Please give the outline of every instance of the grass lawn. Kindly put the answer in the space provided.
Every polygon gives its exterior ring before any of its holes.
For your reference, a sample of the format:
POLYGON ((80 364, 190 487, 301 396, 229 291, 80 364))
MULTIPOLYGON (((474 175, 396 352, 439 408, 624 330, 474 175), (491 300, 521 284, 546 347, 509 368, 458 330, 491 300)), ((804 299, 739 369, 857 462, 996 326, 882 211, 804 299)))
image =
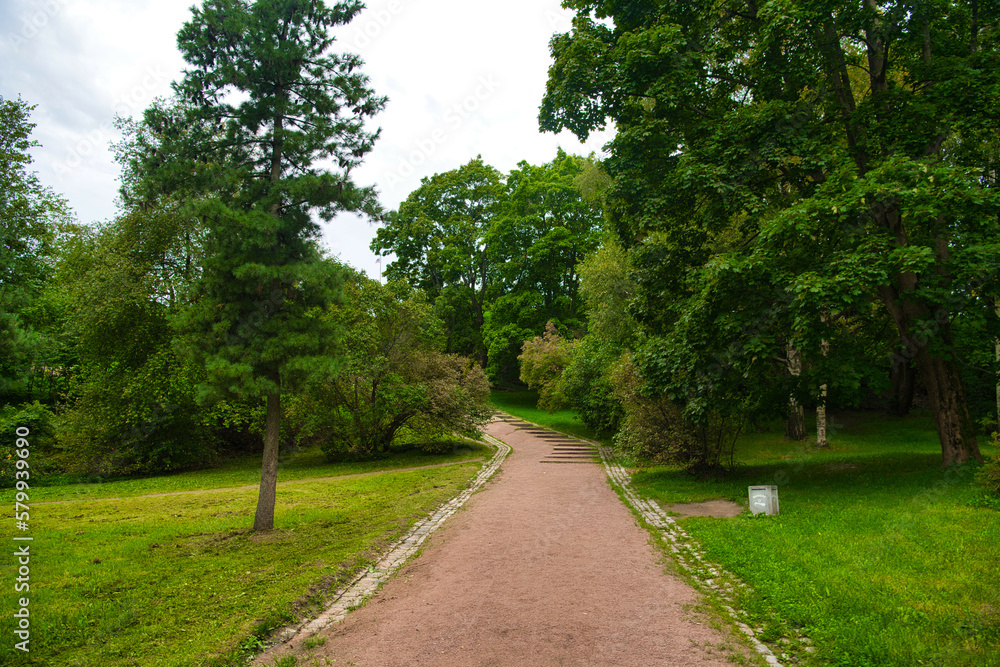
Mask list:
MULTIPOLYGON (((819 452, 809 446, 783 440, 783 425, 744 435, 737 446, 738 470, 724 479, 697 479, 667 465, 635 470, 632 483, 638 492, 665 505, 724 497, 746 505, 748 485, 777 484, 782 511, 778 517, 753 517, 747 512, 733 519, 678 518, 680 525, 702 545, 707 557, 740 577, 754 588, 736 599, 779 653, 782 637, 804 633, 812 639, 817 652, 800 656, 807 664, 864 667, 935 665, 946 667, 1000 666, 1000 512, 976 506, 981 490, 973 481, 974 469, 940 470, 940 448, 931 418, 925 413, 902 419, 874 413, 849 413, 831 430, 831 450, 819 452)), ((980 439, 985 457, 1000 457, 996 447, 980 439)), ((529 420, 533 416, 511 404, 505 409, 529 420)))
MULTIPOLYGON (((491 456, 489 448, 467 442, 467 446, 447 455, 402 454, 370 464, 326 464, 310 451, 284 461, 278 481, 340 475, 381 469, 387 472, 363 477, 343 477, 279 486, 274 532, 258 536, 250 531, 257 498, 257 489, 210 490, 256 482, 259 477, 259 460, 232 463, 221 470, 87 486, 85 497, 74 487, 45 487, 46 500, 79 499, 75 502, 32 507, 30 593, 31 638, 29 655, 13 649, 12 618, 17 602, 13 592, 3 596, 0 665, 148 665, 242 665, 268 631, 306 611, 319 611, 323 598, 423 516, 467 485, 483 463, 469 459, 491 456), (447 463, 457 465, 396 472, 387 469, 447 463), (144 497, 140 493, 162 493, 180 490, 195 491, 183 495, 144 497)), ((7 490, 2 521, 13 525, 13 490, 7 490)), ((14 558, 8 555, 4 564, 8 586, 13 580, 14 558)))

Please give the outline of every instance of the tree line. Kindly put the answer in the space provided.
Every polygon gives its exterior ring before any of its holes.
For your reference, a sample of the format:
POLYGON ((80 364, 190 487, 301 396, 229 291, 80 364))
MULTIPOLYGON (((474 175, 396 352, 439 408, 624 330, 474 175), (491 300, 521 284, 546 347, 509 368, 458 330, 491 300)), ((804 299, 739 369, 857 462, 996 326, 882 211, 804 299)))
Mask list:
POLYGON ((778 416, 787 420, 789 438, 804 439, 804 408, 816 411, 821 446, 826 411, 865 403, 904 415, 918 396, 934 415, 945 465, 981 459, 977 435, 996 427, 1000 244, 998 10, 967 1, 914 6, 903 2, 796 6, 779 15, 742 2, 718 11, 691 1, 663 7, 580 0, 571 32, 553 37, 549 84, 539 112, 542 130, 570 129, 582 138, 612 120, 618 130, 603 161, 560 152, 543 166, 523 162, 505 175, 479 158, 426 179, 395 211, 383 211, 373 188, 356 185, 349 176, 378 138, 364 123, 387 103, 370 89, 356 56, 331 54, 330 28, 351 21, 362 5, 301 0, 208 0, 177 35, 188 67, 169 100, 158 100, 137 120, 123 120, 121 215, 105 226, 79 227, 64 202, 29 171, 30 105, 20 100, 0 103, 3 254, 0 260, 0 372, 3 430, 26 424, 51 441, 52 463, 93 475, 162 471, 200 465, 223 448, 262 450, 262 481, 256 526, 266 530, 273 508, 277 458, 282 443, 321 444, 331 456, 373 456, 403 438, 430 446, 436 433, 471 432, 488 417, 488 387, 537 386, 543 408, 571 407, 630 454, 703 468, 724 465, 741 430, 778 416), (355 211, 381 223, 370 247, 388 260, 385 286, 322 254, 316 223, 341 211, 355 211))

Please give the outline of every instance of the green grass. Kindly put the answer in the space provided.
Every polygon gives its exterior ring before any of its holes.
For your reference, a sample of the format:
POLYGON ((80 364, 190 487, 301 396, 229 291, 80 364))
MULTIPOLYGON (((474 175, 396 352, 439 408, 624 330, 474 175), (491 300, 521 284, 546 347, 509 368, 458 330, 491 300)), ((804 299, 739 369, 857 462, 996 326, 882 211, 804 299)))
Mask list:
MULTIPOLYGON (((274 531, 260 536, 250 532, 257 496, 256 488, 156 497, 123 496, 125 491, 156 493, 202 488, 206 490, 246 480, 236 468, 101 485, 119 498, 32 507, 31 580, 31 652, 26 655, 13 649, 12 616, 17 604, 11 585, 13 557, 4 557, 9 588, 2 605, 0 665, 152 665, 173 666, 242 664, 269 631, 302 614, 319 612, 326 596, 418 520, 466 485, 483 464, 472 461, 444 467, 310 481, 279 487, 274 531)), ((307 456, 286 461, 278 480, 348 474, 372 469, 370 465, 323 463, 307 456)), ((491 453, 485 446, 472 445, 472 449, 443 456, 404 454, 372 464, 376 468, 427 465, 491 453)), ((13 492, 8 489, 2 520, 12 526, 13 492)))
MULTIPOLYGON (((183 472, 153 477, 112 480, 96 478, 89 482, 51 486, 38 486, 32 489, 32 502, 43 502, 114 497, 131 497, 147 494, 234 487, 259 484, 261 469, 261 456, 257 454, 229 458, 213 469, 183 472)), ((375 472, 397 468, 414 467, 467 460, 491 455, 489 448, 464 440, 456 440, 449 454, 428 454, 412 449, 396 449, 390 457, 369 461, 329 463, 318 447, 283 455, 279 462, 279 482, 310 478, 375 472)))
MULTIPOLYGON (((672 466, 657 466, 636 470, 632 478, 636 491, 665 505, 724 497, 746 505, 748 485, 777 484, 782 509, 778 517, 753 517, 747 512, 733 519, 683 518, 677 522, 701 544, 707 556, 751 585, 754 590, 736 598, 770 642, 804 633, 813 640, 817 653, 802 656, 808 664, 877 667, 928 665, 979 667, 1000 665, 1000 512, 979 506, 973 466, 958 471, 940 469, 940 448, 931 418, 925 413, 902 419, 871 413, 843 414, 831 432, 831 450, 817 451, 811 445, 785 442, 781 424, 742 436, 737 447, 738 470, 722 479, 697 479, 672 466)), ((984 438, 979 442, 986 457, 1000 456, 1000 452, 984 438)), ((507 410, 531 419, 514 406, 507 410)))
MULTIPOLYGON (((606 441, 597 437, 596 433, 584 424, 575 414, 568 410, 561 410, 551 414, 545 410, 537 408, 538 395, 536 391, 518 391, 494 390, 491 394, 491 400, 495 407, 500 410, 537 424, 565 433, 593 440, 606 441)), ((605 444, 611 444, 608 439, 605 444)))

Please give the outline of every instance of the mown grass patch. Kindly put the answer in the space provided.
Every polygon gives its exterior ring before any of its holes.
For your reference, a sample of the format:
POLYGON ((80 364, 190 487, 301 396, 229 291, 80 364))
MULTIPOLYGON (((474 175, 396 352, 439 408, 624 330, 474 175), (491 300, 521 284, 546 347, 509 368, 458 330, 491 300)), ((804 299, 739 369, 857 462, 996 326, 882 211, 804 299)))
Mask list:
MULTIPOLYGON (((148 494, 235 487, 260 484, 261 456, 257 454, 229 458, 213 469, 182 472, 152 477, 106 480, 96 476, 87 482, 49 486, 36 486, 31 494, 33 502, 40 502, 109 497, 130 497, 148 494)), ((484 444, 455 439, 449 452, 442 454, 430 454, 410 448, 395 448, 390 456, 369 461, 345 462, 329 462, 318 447, 283 454, 279 462, 278 482, 318 477, 356 474, 461 461, 492 456, 492 451, 484 444)))
POLYGON ((752 586, 755 592, 737 598, 772 642, 802 632, 811 638, 818 650, 811 660, 817 664, 883 667, 923 665, 975 666, 1000 665, 1000 513, 975 506, 974 467, 940 469, 940 446, 928 415, 904 419, 855 414, 839 428, 829 452, 784 441, 780 430, 749 434, 739 445, 740 468, 723 479, 696 479, 675 468, 657 467, 637 472, 632 482, 641 494, 667 504, 723 497, 746 503, 748 485, 778 484, 782 511, 778 517, 752 517, 748 513, 732 519, 685 518, 678 521, 702 545, 709 559, 722 565, 752 586))
MULTIPOLYGON (((31 652, 26 655, 14 650, 12 640, 0 644, 0 663, 14 665, 154 665, 173 666, 242 664, 270 630, 299 615, 319 612, 327 595, 407 530, 417 520, 462 489, 482 466, 481 462, 468 462, 446 467, 299 483, 279 488, 274 532, 259 535, 250 532, 257 498, 256 488, 155 497, 125 497, 41 506, 31 512, 31 652)), ((1 634, 12 638, 12 616, 17 602, 13 595, 4 595, 1 634)), ((303 477, 325 476, 330 468, 299 467, 303 477)), ((389 468, 416 463, 408 457, 378 462, 389 468)), ((159 486, 149 481, 143 490, 155 493, 177 490, 174 485, 159 486)), ((449 456, 420 457, 423 465, 440 462, 449 456)), ((221 480, 210 471, 203 473, 210 487, 221 480)), ((3 512, 3 521, 13 524, 12 503, 3 512)), ((352 464, 336 470, 358 472, 352 464)))

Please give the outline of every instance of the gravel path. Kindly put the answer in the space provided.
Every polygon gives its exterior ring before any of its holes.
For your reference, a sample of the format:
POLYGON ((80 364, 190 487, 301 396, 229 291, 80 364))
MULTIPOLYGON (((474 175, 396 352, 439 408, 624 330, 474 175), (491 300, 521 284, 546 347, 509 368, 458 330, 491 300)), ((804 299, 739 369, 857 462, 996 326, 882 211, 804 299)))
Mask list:
MULTIPOLYGON (((494 421, 486 431, 514 448, 497 475, 425 543, 423 554, 406 565, 364 606, 348 614, 343 621, 326 627, 309 640, 310 651, 297 641, 298 664, 479 666, 494 665, 666 665, 729 666, 721 646, 739 646, 730 634, 714 629, 689 606, 698 602, 697 594, 679 579, 664 572, 661 554, 609 486, 603 469, 596 463, 542 463, 553 451, 553 444, 511 424, 494 421)), ((279 648, 269 659, 287 652, 279 648)))

